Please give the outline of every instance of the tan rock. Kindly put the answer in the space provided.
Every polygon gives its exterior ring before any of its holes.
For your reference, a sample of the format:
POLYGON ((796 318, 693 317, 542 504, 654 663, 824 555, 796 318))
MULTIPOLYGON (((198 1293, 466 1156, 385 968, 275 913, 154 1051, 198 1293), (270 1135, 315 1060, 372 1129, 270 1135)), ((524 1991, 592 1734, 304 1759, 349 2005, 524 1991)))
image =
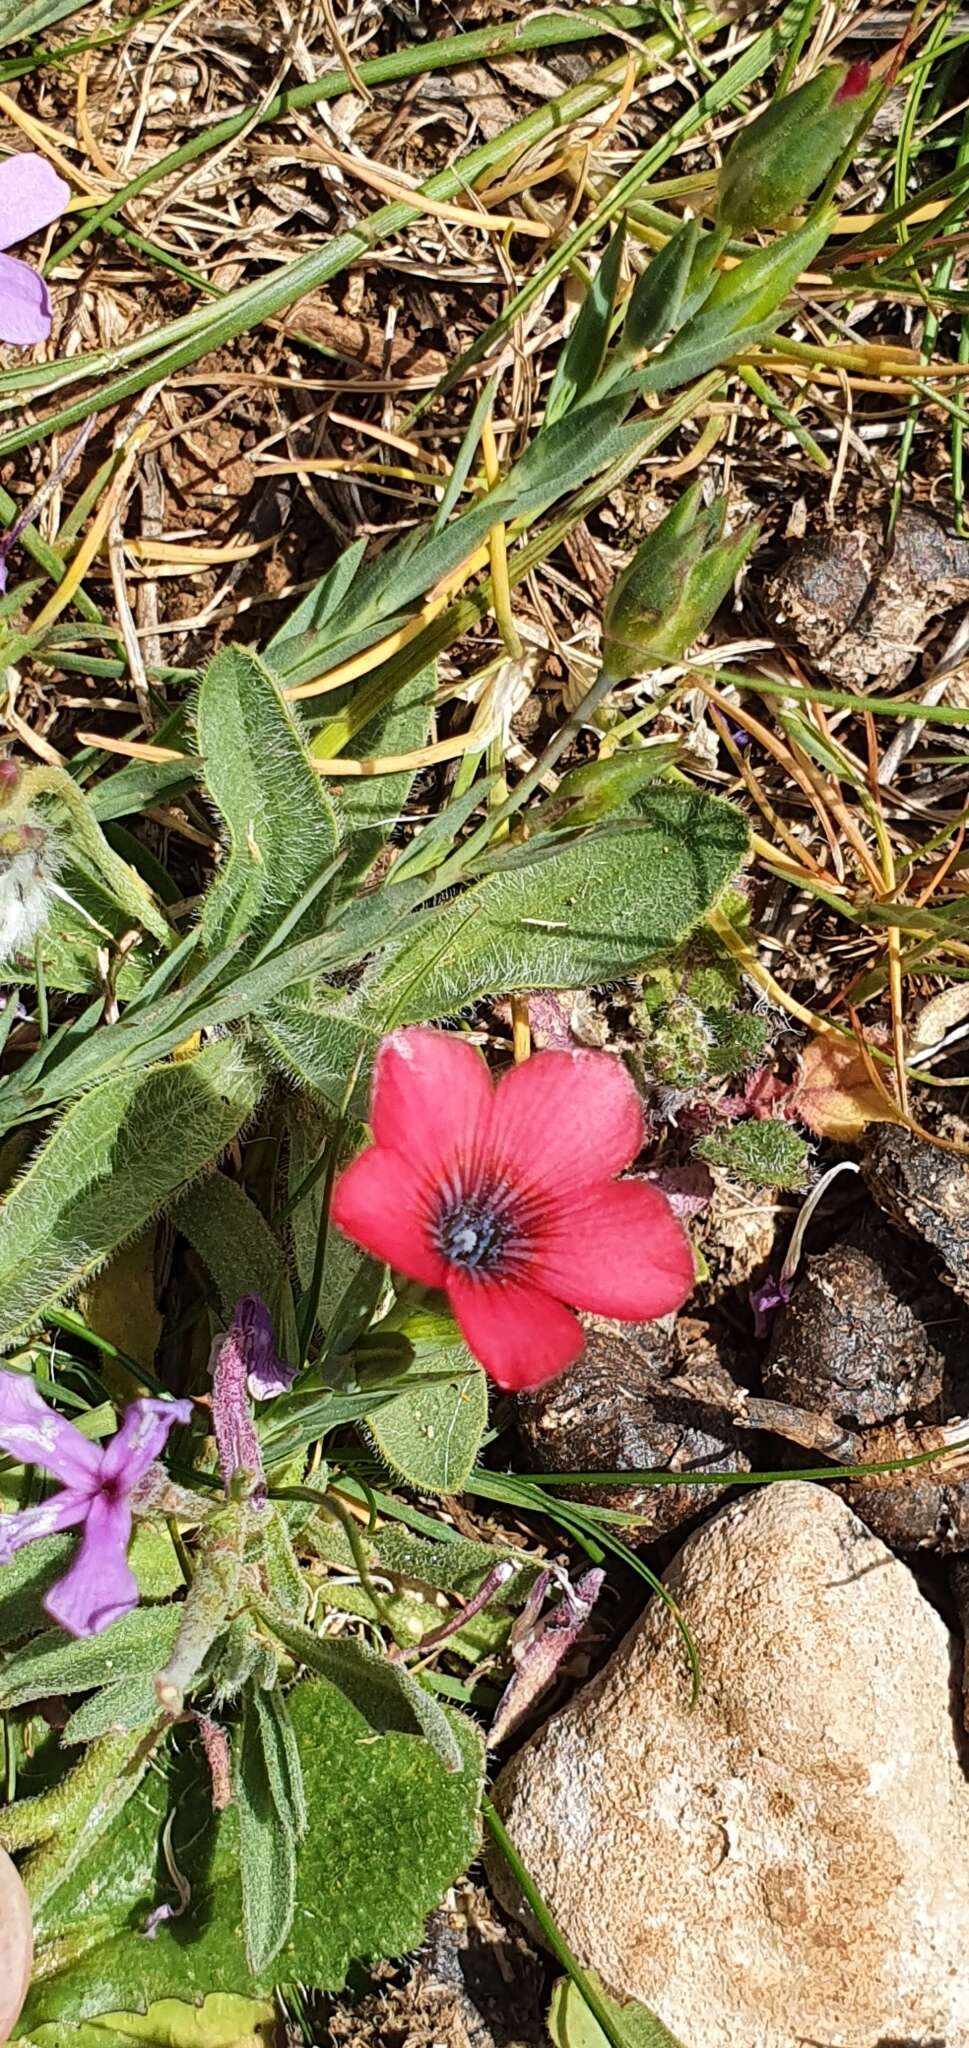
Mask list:
POLYGON ((0 2041, 6 2041, 21 2010, 28 1986, 32 1960, 32 1923, 30 1907, 25 1890, 15 1866, 4 1850, 0 1849, 0 2041))
MULTIPOLYGON (((953 1716, 950 1634, 910 1573, 831 1492, 792 1481, 748 1495, 689 1538, 665 1577, 698 1645, 702 1675, 701 1702, 690 1714, 684 1653, 668 1610, 655 1600, 602 1672, 503 1771, 494 1794, 515 1843, 570 1945, 619 1994, 649 2003, 689 2048, 969 2048, 969 1796, 953 1716)), ((507 1874, 493 1870, 497 1888, 513 1907, 507 1874)))

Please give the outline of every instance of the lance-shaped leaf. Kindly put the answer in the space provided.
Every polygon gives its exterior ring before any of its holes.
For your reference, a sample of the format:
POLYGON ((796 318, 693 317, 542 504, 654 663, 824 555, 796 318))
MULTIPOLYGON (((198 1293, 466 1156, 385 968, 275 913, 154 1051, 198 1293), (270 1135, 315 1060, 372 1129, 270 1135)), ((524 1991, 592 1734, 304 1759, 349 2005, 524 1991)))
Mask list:
POLYGON ((180 1610, 176 1605, 135 1608, 96 1636, 72 1640, 60 1628, 49 1629, 13 1655, 0 1671, 0 1705, 9 1709, 47 1697, 73 1693, 153 1674, 166 1660, 177 1632, 180 1610))
POLYGON ((655 347, 676 326, 695 255, 699 236, 698 224, 692 220, 683 223, 653 257, 635 284, 628 302, 618 352, 622 357, 639 355, 655 347))
POLYGON ((8 1346, 42 1317, 44 1310, 63 1298, 154 1215, 224 1149, 251 1114, 263 1087, 263 1070, 234 1040, 214 1043, 194 1057, 107 1080, 84 1095, 55 1128, 0 1207, 0 1344, 8 1346))
MULTIPOLYGON (((254 655, 237 647, 219 653, 204 674, 198 698, 198 735, 206 785, 224 820, 229 838, 226 856, 202 908, 202 940, 209 955, 242 936, 244 959, 253 957, 330 867, 338 843, 334 812, 309 759, 300 731, 269 671, 254 655)), ((318 898, 312 901, 288 938, 297 942, 323 927, 322 905, 318 898)))
MULTIPOLYGON (((411 788, 417 770, 406 768, 393 772, 349 778, 339 784, 334 806, 347 856, 338 876, 337 889, 341 897, 364 875, 397 824, 411 788)), ((433 663, 411 678, 383 708, 359 727, 354 720, 353 753, 364 761, 406 755, 425 745, 431 729, 437 669, 433 663)), ((327 699, 327 724, 340 714, 342 701, 339 696, 327 699)), ((362 689, 359 683, 348 688, 348 701, 362 689)))
POLYGON ((431 1693, 404 1666, 392 1662, 365 1643, 349 1638, 323 1637, 275 1609, 265 1607, 260 1610, 263 1619, 291 1654, 314 1675, 324 1678, 346 1698, 374 1731, 384 1736, 389 1733, 418 1734, 427 1740, 448 1772, 460 1770, 462 1753, 448 1716, 431 1693))
POLYGON ((289 1936, 295 1910, 298 1843, 306 1827, 306 1806, 300 1757, 284 1697, 278 1689, 268 1693, 252 1683, 246 1689, 241 1730, 233 1773, 233 1790, 238 1814, 244 1933, 248 1965, 256 1978, 261 1977, 289 1936))
POLYGON ((223 1313, 228 1317, 240 1298, 252 1292, 262 1297, 272 1316, 277 1349, 284 1360, 294 1363, 299 1353, 292 1289, 284 1255, 278 1241, 256 1205, 239 1184, 218 1173, 212 1173, 185 1193, 174 1208, 173 1221, 199 1254, 213 1278, 223 1313))
POLYGON ((545 421, 549 427, 589 393, 598 378, 606 353, 620 279, 625 231, 622 222, 613 233, 556 367, 546 402, 545 421))

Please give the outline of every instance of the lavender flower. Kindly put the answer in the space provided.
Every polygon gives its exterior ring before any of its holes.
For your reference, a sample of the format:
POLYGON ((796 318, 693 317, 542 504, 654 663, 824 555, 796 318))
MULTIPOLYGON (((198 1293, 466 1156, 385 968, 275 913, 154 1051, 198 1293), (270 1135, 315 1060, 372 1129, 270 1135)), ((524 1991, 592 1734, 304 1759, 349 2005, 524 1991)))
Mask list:
POLYGON ((239 1299, 233 1312, 232 1333, 237 1333, 245 1358, 248 1392, 254 1400, 267 1400, 291 1389, 297 1370, 281 1360, 275 1350, 272 1319, 269 1310, 257 1294, 249 1294, 239 1299))
POLYGON ((59 1531, 82 1526, 82 1540, 68 1572, 49 1590, 42 1603, 52 1619, 73 1636, 96 1635, 138 1603, 138 1586, 126 1558, 132 1523, 132 1495, 163 1449, 173 1424, 191 1420, 191 1402, 140 1398, 129 1405, 116 1436, 100 1448, 45 1404, 28 1377, 0 1371, 0 1448, 21 1463, 37 1465, 61 1481, 61 1490, 41 1504, 0 1518, 0 1565, 6 1564, 22 1546, 59 1531))
MULTIPOLYGON (((70 197, 70 188, 43 156, 33 153, 15 153, 0 164, 0 251, 6 252, 12 244, 28 238, 62 214, 70 197)), ((48 290, 42 278, 30 266, 4 252, 0 256, 0 341, 25 346, 45 340, 51 331, 51 311, 48 290)))

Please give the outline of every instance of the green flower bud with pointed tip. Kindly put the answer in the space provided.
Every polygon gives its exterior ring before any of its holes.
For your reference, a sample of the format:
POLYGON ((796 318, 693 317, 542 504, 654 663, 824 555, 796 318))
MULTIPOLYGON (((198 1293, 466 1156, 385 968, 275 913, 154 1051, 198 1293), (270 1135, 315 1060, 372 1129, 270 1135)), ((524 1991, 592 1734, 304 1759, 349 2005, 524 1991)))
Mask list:
POLYGON ((871 82, 868 64, 833 64, 773 102, 736 137, 725 158, 719 178, 718 222, 736 235, 775 226, 804 203, 824 181, 868 109, 873 107, 878 87, 871 82))
POLYGON ((676 759, 681 743, 676 739, 622 750, 613 755, 601 754, 596 760, 583 763, 567 772, 554 795, 528 814, 530 829, 580 829, 599 822, 609 815, 628 806, 644 787, 655 779, 676 759))
POLYGON ((710 622, 757 538, 759 527, 753 526, 731 540, 722 539, 727 509, 725 496, 704 507, 699 483, 692 486, 640 546, 627 568, 620 574, 606 603, 603 637, 603 673, 616 685, 657 665, 680 661, 710 622))

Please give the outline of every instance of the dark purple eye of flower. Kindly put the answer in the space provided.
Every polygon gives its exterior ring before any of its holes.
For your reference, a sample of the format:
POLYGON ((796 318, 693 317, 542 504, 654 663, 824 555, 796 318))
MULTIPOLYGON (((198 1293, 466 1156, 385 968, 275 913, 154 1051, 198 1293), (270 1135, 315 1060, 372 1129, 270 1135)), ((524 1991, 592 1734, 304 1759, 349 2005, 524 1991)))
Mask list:
POLYGON ((479 1194, 468 1194, 448 1203, 439 1210, 433 1229, 434 1242, 443 1257, 463 1270, 492 1276, 500 1270, 505 1252, 513 1233, 512 1222, 507 1210, 502 1211, 494 1200, 479 1194))

